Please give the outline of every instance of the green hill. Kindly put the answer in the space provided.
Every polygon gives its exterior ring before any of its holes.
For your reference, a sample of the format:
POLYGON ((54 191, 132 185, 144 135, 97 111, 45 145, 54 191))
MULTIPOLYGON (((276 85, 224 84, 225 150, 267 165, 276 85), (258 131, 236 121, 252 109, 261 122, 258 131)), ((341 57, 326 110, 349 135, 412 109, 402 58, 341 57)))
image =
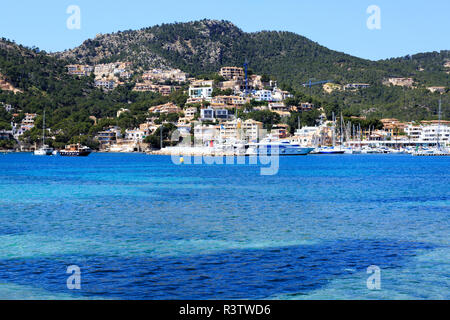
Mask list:
MULTIPOLYGON (((11 104, 24 112, 42 113, 44 107, 48 112, 48 125, 57 133, 57 139, 62 145, 80 134, 88 138, 107 124, 120 124, 123 128, 133 127, 145 119, 145 113, 149 106, 174 101, 182 105, 186 98, 180 91, 167 98, 154 93, 138 93, 131 91, 133 83, 119 87, 110 93, 94 88, 93 77, 79 78, 67 75, 65 65, 72 62, 95 64, 118 61, 132 62, 134 70, 140 72, 151 67, 168 66, 178 68, 195 76, 216 72, 223 66, 240 66, 247 60, 253 73, 266 75, 277 80, 280 85, 296 94, 296 102, 308 100, 325 107, 328 112, 342 112, 346 115, 364 115, 369 118, 396 117, 403 120, 436 119, 438 100, 442 96, 444 118, 450 118, 449 85, 450 69, 443 66, 450 60, 450 51, 423 53, 410 56, 379 61, 370 61, 328 49, 302 36, 289 32, 265 31, 247 34, 230 22, 203 20, 186 23, 165 24, 139 30, 100 35, 93 39, 85 41, 81 46, 64 52, 49 54, 36 48, 26 48, 5 39, 0 40, 0 73, 4 79, 24 92, 15 94, 0 90, 0 102, 11 104), (310 79, 333 79, 335 83, 342 85, 357 82, 371 84, 370 89, 326 93, 319 85, 310 90, 301 85, 310 79), (415 83, 413 88, 392 87, 381 85, 387 77, 412 77, 415 83), (430 93, 427 86, 443 86, 447 88, 446 94, 430 93), (119 120, 115 119, 116 111, 124 107, 132 111, 119 120), (105 120, 96 126, 91 116, 105 120)), ((11 115, 2 111, 0 121, 5 126, 11 119, 11 115)), ((40 135, 37 130, 31 133, 33 140, 40 135)))
POLYGON ((217 71, 221 66, 242 65, 247 58, 254 72, 269 74, 290 85, 297 86, 312 78, 321 79, 332 79, 339 82, 367 82, 378 85, 386 76, 414 77, 423 85, 449 85, 449 77, 444 67, 445 61, 450 60, 450 51, 419 54, 402 58, 379 61, 371 61, 362 59, 328 49, 302 36, 289 32, 264 31, 255 33, 246 33, 228 21, 203 20, 186 23, 165 24, 134 31, 127 31, 97 36, 94 40, 86 40, 81 46, 71 50, 56 54, 57 56, 87 63, 95 63, 121 61, 133 62, 135 66, 145 68, 166 65, 179 68, 195 75, 217 71))

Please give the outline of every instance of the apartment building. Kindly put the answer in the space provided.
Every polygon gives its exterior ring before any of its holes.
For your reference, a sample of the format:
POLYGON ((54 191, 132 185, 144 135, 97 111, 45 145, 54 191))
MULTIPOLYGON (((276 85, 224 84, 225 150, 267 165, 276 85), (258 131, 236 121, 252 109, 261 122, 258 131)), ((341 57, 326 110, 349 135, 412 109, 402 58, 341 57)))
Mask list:
POLYGON ((116 142, 118 138, 121 138, 121 131, 120 127, 115 126, 111 126, 106 130, 98 132, 95 138, 99 141, 100 145, 100 149, 103 149, 107 147, 116 142))
POLYGON ((237 67, 224 67, 220 70, 219 74, 224 78, 227 80, 241 80, 245 78, 245 73, 243 68, 237 67))
POLYGON ((220 109, 206 108, 208 109, 203 109, 199 112, 201 112, 200 120, 203 121, 207 121, 224 120, 228 120, 229 116, 228 111, 227 109, 220 109))
POLYGON ((242 107, 246 102, 246 101, 243 97, 239 96, 216 96, 211 99, 211 106, 215 106, 236 107, 242 107))
POLYGON ((439 141, 444 144, 450 144, 450 123, 445 122, 440 125, 435 123, 426 125, 427 124, 422 124, 418 125, 416 124, 408 124, 404 130, 409 140, 413 142, 424 143, 430 143, 437 142, 439 136, 439 141))
POLYGON ((212 91, 213 91, 212 87, 190 87, 189 90, 189 97, 192 98, 198 98, 207 100, 211 99, 212 95, 212 91))
POLYGON ((397 136, 404 132, 404 130, 406 126, 406 124, 401 122, 397 119, 393 118, 394 119, 383 119, 379 120, 383 123, 383 128, 387 135, 391 137, 397 136))
POLYGON ((163 113, 167 114, 172 113, 178 113, 182 111, 179 107, 172 103, 169 103, 165 104, 152 107, 149 108, 149 113, 159 113, 163 114, 163 113))
POLYGON ((194 119, 197 113, 197 108, 195 107, 188 107, 188 108, 184 110, 185 118, 189 120, 190 120, 194 119))
POLYGON ((164 96, 168 96, 178 87, 175 87, 167 85, 156 85, 152 83, 148 82, 143 82, 145 83, 136 83, 135 88, 134 86, 133 91, 142 92, 152 92, 159 93, 164 96))
POLYGON ((194 137, 196 141, 203 141, 201 142, 211 141, 215 140, 219 135, 219 126, 213 125, 205 125, 199 124, 194 127, 194 137))
POLYGON ((278 88, 275 88, 272 93, 272 97, 273 101, 275 101, 280 102, 292 97, 294 96, 287 91, 284 91, 278 88))
POLYGON ((24 118, 21 123, 23 127, 24 126, 33 126, 34 128, 34 123, 35 119, 37 116, 37 114, 31 113, 26 113, 24 118))
POLYGON ((66 67, 68 71, 68 74, 72 75, 81 76, 88 76, 92 73, 94 69, 92 66, 86 65, 75 64, 73 65, 67 65, 66 67))
POLYGON ((226 122, 220 126, 220 134, 222 138, 227 139, 236 139, 241 140, 255 141, 259 138, 262 133, 263 125, 262 123, 251 119, 244 121, 239 119, 235 120, 226 122))
POLYGON ((178 69, 170 69, 166 70, 160 69, 153 69, 143 73, 142 79, 148 81, 168 81, 181 82, 185 82, 187 78, 187 74, 178 69))
POLYGON ((100 88, 107 90, 113 90, 116 86, 116 82, 113 80, 96 80, 95 83, 95 87, 100 88))
POLYGON ((146 131, 142 131, 139 129, 127 129, 124 136, 125 140, 132 141, 135 143, 141 143, 145 139, 148 134, 148 132, 146 131))
POLYGON ((287 106, 282 102, 278 102, 274 103, 269 103, 268 107, 269 109, 269 110, 277 112, 288 112, 290 108, 287 106))
POLYGON ((273 91, 267 90, 256 90, 253 95, 256 101, 266 101, 268 102, 273 101, 272 92, 273 91))

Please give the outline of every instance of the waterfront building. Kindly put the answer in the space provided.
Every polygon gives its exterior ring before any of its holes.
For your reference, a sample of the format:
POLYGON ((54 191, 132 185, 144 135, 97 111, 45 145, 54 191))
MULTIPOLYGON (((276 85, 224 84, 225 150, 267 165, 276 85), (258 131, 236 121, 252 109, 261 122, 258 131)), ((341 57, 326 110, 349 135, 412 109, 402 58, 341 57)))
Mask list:
POLYGON ((143 142, 143 141, 149 133, 148 131, 142 131, 139 129, 127 129, 125 132, 125 140, 131 141, 135 143, 139 143, 143 142))
POLYGON ((100 148, 101 150, 105 149, 109 147, 122 137, 121 134, 121 128, 117 126, 110 126, 109 128, 103 131, 98 132, 95 138, 100 144, 100 148))
POLYGON ((224 139, 233 139, 255 141, 260 138, 261 133, 262 135, 263 123, 250 119, 243 121, 240 119, 230 121, 223 123, 220 127, 220 136, 224 139))
POLYGON ((179 132, 181 137, 186 137, 190 136, 191 132, 191 125, 187 124, 178 124, 177 127, 178 132, 179 132))
POLYGON ((302 145, 313 146, 318 145, 322 145, 322 127, 311 127, 307 126, 296 130, 295 135, 296 140, 302 145))
POLYGON ((205 125, 199 124, 194 127, 194 137, 196 141, 200 141, 203 143, 209 141, 214 141, 219 135, 219 127, 215 125, 205 125))
POLYGON ((398 136, 404 133, 404 130, 406 126, 406 124, 399 121, 398 119, 393 118, 391 119, 383 119, 379 120, 383 123, 383 128, 385 132, 386 132, 388 136, 393 137, 398 136))
POLYGON ((408 137, 409 141, 424 144, 437 143, 439 135, 439 141, 444 144, 450 144, 450 125, 446 124, 449 122, 444 122, 440 126, 437 124, 428 124, 430 125, 422 124, 410 124, 405 127, 405 132, 408 137))
POLYGON ((276 124, 278 125, 274 125, 271 130, 271 134, 274 138, 283 139, 287 137, 288 136, 288 132, 289 126, 286 124, 276 124))
POLYGON ((13 134, 12 130, 0 130, 0 140, 11 140, 13 138, 13 134))

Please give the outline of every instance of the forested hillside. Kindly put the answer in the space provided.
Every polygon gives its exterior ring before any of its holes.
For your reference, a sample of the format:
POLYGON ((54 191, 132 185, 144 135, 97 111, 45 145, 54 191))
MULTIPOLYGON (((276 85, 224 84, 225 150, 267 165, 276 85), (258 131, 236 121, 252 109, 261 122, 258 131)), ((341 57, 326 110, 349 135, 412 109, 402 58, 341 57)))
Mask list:
MULTIPOLYGON (((36 128, 27 134, 31 142, 38 137, 43 109, 47 110, 47 124, 56 134, 56 143, 65 144, 80 135, 87 140, 104 127, 113 124, 126 128, 133 128, 144 121, 149 107, 171 101, 182 107, 187 98, 183 91, 186 87, 168 97, 155 93, 140 93, 132 91, 135 79, 109 92, 94 88, 94 77, 76 77, 68 75, 65 66, 73 62, 94 64, 119 61, 131 62, 136 75, 149 68, 167 66, 178 68, 195 76, 217 72, 223 66, 242 66, 247 59, 252 72, 277 80, 280 86, 294 93, 296 102, 309 101, 324 107, 330 117, 332 111, 356 116, 363 115, 370 119, 390 117, 396 117, 402 120, 436 119, 439 97, 443 102, 443 118, 450 119, 449 83, 450 69, 444 66, 450 59, 450 51, 423 53, 405 57, 379 61, 369 61, 328 49, 302 36, 289 32, 266 31, 254 33, 245 33, 230 22, 205 20, 187 23, 166 24, 135 31, 127 31, 104 35, 86 41, 79 47, 65 52, 49 54, 36 48, 26 48, 5 39, 0 40, 0 75, 23 93, 15 93, 0 90, 0 102, 13 105, 17 110, 39 114, 36 128), (301 85, 310 79, 321 80, 331 80, 340 85, 357 82, 370 84, 371 88, 352 91, 334 91, 327 94, 320 85, 309 89, 301 85), (385 77, 412 77, 415 82, 413 88, 386 86, 382 84, 385 77), (426 86, 442 86, 447 88, 445 94, 431 93, 426 86), (116 119, 116 113, 122 107, 132 111, 116 119), (101 120, 95 125, 94 117, 101 120)), ((7 128, 12 115, 2 110, 0 114, 0 129, 7 128)), ((288 122, 295 125, 298 117, 294 114, 288 122)), ((315 120, 308 118, 311 124, 315 120)))
POLYGON ((378 85, 386 76, 413 77, 423 85, 449 85, 449 76, 444 67, 445 62, 450 59, 450 51, 427 53, 376 62, 362 59, 328 49, 306 38, 291 32, 266 31, 254 33, 246 33, 228 21, 203 20, 187 23, 164 24, 135 31, 127 31, 97 36, 94 40, 86 40, 81 46, 55 55, 86 63, 93 63, 117 61, 129 61, 134 63, 136 67, 157 67, 163 64, 178 68, 195 75, 217 71, 221 66, 234 65, 241 66, 247 58, 251 68, 258 73, 264 73, 274 76, 279 80, 295 87, 313 78, 320 79, 330 79, 340 82, 367 82, 378 85))

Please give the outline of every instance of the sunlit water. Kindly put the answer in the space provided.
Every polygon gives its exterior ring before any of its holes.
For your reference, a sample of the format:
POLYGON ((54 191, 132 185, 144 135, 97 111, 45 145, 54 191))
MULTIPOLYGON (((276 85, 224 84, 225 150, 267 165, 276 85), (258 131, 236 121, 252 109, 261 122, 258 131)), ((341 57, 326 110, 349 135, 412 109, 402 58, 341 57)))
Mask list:
POLYGON ((450 299, 450 158, 418 158, 406 155, 313 156, 281 158, 279 174, 261 177, 258 165, 174 165, 169 157, 139 155, 93 154, 87 158, 38 157, 27 154, 0 155, 0 299, 450 299), (367 288, 367 268, 370 264, 381 268, 381 290, 373 291, 367 288), (81 269, 81 290, 68 290, 66 268, 77 264, 81 269))

